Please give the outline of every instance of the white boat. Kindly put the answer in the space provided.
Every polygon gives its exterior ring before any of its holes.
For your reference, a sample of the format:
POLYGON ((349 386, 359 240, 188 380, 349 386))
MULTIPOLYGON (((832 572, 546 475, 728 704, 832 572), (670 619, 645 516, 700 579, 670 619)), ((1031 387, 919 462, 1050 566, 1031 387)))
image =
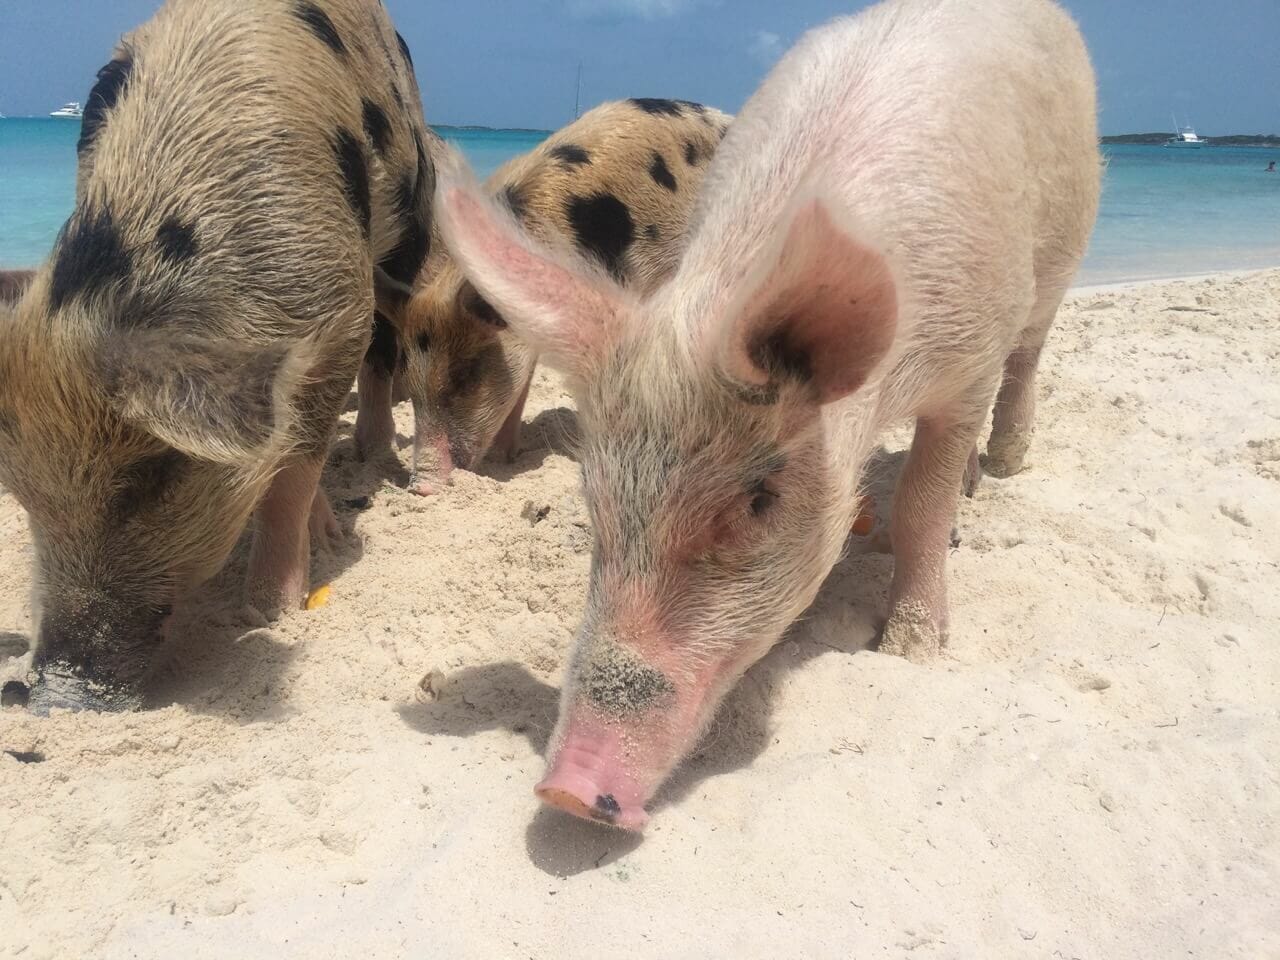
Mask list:
POLYGON ((73 101, 65 104, 58 109, 52 112, 49 116, 53 118, 58 118, 81 119, 83 116, 83 109, 79 101, 73 101))
POLYGON ((1191 125, 1179 126, 1175 114, 1174 119, 1175 136, 1165 143, 1166 147, 1200 148, 1206 145, 1207 141, 1199 137, 1191 125))

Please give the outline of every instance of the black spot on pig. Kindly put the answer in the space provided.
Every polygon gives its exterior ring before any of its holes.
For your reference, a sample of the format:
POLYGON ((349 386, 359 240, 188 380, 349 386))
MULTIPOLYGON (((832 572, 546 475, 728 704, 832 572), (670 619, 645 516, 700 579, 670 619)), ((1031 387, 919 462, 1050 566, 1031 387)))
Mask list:
POLYGON ((688 166, 696 166, 700 164, 701 160, 701 152, 699 146, 691 140, 686 142, 685 147, 685 160, 688 166))
POLYGON ((618 197, 610 193, 600 193, 588 197, 572 196, 567 201, 567 215, 578 245, 585 251, 596 256, 607 269, 619 280, 623 279, 623 256, 635 238, 635 225, 628 208, 618 197))
POLYGON ((421 353, 425 354, 429 352, 431 340, 429 334, 423 332, 418 335, 415 342, 418 349, 421 353))
POLYGON ((508 185, 502 190, 500 197, 517 220, 523 221, 527 214, 528 206, 526 198, 520 188, 515 185, 508 185))
POLYGON ((175 266, 194 258, 200 250, 192 224, 183 222, 177 216, 170 216, 159 227, 156 234, 156 246, 161 259, 170 264, 175 266))
POLYGON ((362 105, 363 124, 369 143, 379 155, 385 156, 391 137, 391 129, 390 122, 385 111, 374 102, 364 98, 362 105))
POLYGON ((176 450, 171 449, 163 453, 145 458, 125 467, 117 479, 117 489, 111 501, 110 515, 118 522, 126 521, 151 506, 162 501, 165 497, 181 479, 190 462, 188 457, 176 450))
POLYGON ((677 103, 684 107, 701 116, 706 115, 708 111, 706 106, 700 103, 683 100, 678 100, 677 103))
POLYGON ((320 7, 313 3, 307 2, 297 3, 294 11, 295 15, 306 24, 311 31, 337 54, 345 56, 346 48, 331 19, 320 7))
POLYGON ((400 33, 397 30, 396 36, 398 47, 411 76, 414 72, 414 62, 408 45, 400 33))
POLYGON ((401 226, 401 237, 399 243, 378 265, 392 279, 411 287, 430 251, 430 225, 425 219, 428 199, 434 191, 435 179, 434 168, 428 158, 419 133, 415 130, 414 135, 417 158, 416 172, 401 177, 395 191, 396 214, 401 226))
POLYGON ((678 117, 684 113, 680 102, 668 99, 648 98, 632 98, 629 102, 645 112, 654 115, 678 117))
POLYGON ((458 300, 463 309, 469 312, 486 324, 499 328, 504 328, 508 326, 506 322, 491 304, 481 296, 479 292, 468 282, 460 292, 458 300))
POLYGON ((333 148, 348 201, 356 215, 366 236, 370 233, 372 213, 371 208, 371 193, 369 175, 363 149, 359 141, 349 131, 340 128, 336 133, 333 148))
POLYGON ((553 157, 559 160, 566 166, 571 167, 591 164, 590 154, 582 147, 572 144, 562 144, 553 148, 550 152, 553 157))
POLYGON ((649 224, 645 230, 646 235, 648 239, 657 242, 660 238, 660 228, 655 224, 649 224))
POLYGON ((657 184, 672 192, 677 191, 678 185, 667 164, 664 157, 659 153, 655 152, 649 168, 650 175, 657 184))
POLYGON ((375 311, 371 338, 365 359, 368 364, 381 376, 388 379, 392 377, 401 359, 398 335, 392 323, 380 312, 375 311))
POLYGON ((131 258, 109 208, 105 205, 88 209, 81 207, 63 227, 56 245, 49 303, 55 311, 73 298, 95 294, 126 279, 130 275, 132 267, 131 258))
POLYGON ((80 136, 77 145, 77 152, 82 154, 92 146, 105 123, 109 111, 115 107, 124 92, 132 73, 133 63, 131 59, 111 60, 98 71, 97 78, 84 107, 80 136))

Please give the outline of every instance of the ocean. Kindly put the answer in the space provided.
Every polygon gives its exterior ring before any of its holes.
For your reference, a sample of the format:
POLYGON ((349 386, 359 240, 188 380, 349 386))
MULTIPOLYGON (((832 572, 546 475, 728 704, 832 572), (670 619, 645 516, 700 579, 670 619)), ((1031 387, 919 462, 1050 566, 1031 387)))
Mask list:
MULTIPOLYGON (((1141 146, 1103 146, 1107 162, 1103 199, 1098 225, 1078 283, 1084 285, 1163 278, 1229 270, 1280 266, 1280 174, 1263 172, 1270 160, 1280 161, 1280 149, 1209 147, 1196 150, 1141 146)), ((66 119, 0 119, 0 268, 34 266, 48 254, 58 230, 73 206, 78 123, 66 119)), ((440 134, 463 150, 479 176, 485 177, 508 159, 537 145, 546 133, 464 128, 440 128, 440 134)))

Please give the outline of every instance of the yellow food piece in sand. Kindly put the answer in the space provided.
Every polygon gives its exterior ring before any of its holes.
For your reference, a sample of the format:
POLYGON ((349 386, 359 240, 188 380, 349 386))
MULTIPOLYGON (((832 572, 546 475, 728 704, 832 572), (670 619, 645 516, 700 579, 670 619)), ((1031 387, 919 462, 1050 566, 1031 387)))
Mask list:
POLYGON ((332 590, 330 585, 324 585, 315 589, 308 597, 305 606, 305 610, 312 611, 324 607, 329 601, 331 596, 332 590))

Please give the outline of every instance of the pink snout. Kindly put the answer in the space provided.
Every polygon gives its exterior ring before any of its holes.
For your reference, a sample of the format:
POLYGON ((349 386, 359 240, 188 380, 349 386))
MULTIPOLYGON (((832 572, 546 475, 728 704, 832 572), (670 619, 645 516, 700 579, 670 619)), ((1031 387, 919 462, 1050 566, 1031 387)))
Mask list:
POLYGON ((454 459, 448 437, 442 433, 432 437, 426 444, 420 443, 417 457, 417 469, 408 487, 412 493, 425 497, 443 493, 448 484, 454 468, 454 459), (422 448, 430 446, 434 453, 434 463, 424 470, 421 463, 422 448))
POLYGON ((571 730, 556 754, 549 772, 535 790, 536 795, 546 804, 575 816, 630 831, 640 831, 649 819, 644 807, 648 792, 622 762, 620 737, 606 731, 571 730))

